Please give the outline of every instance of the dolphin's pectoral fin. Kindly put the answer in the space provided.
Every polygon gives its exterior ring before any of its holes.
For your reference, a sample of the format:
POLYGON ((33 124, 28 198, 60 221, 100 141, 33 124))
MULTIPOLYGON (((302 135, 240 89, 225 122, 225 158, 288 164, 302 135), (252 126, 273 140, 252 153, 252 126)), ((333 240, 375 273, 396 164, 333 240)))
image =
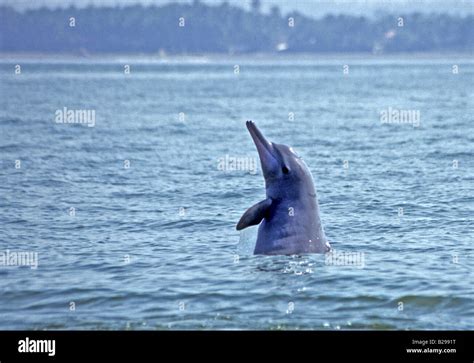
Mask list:
POLYGON ((255 225, 259 224, 264 217, 267 211, 272 203, 272 198, 268 198, 256 204, 251 207, 243 214, 238 223, 236 227, 237 230, 241 230, 249 226, 255 225))

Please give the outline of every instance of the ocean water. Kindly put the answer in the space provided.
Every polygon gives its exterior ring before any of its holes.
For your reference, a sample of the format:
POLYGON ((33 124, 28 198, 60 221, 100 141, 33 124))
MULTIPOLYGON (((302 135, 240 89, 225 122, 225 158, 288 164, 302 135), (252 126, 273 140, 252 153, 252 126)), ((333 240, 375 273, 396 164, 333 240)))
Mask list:
POLYGON ((474 329, 473 248, 474 184, 474 63, 472 59, 451 57, 431 59, 376 58, 234 59, 180 59, 163 62, 150 59, 84 59, 72 60, 3 58, 0 64, 0 261, 0 329, 474 329), (337 255, 276 256, 252 256, 256 227, 239 233, 234 228, 243 211, 266 196, 256 150, 245 127, 245 120, 252 119, 270 140, 292 146, 303 157, 314 176, 325 231, 337 255), (55 112, 62 109, 95 111, 94 125, 57 123, 55 112), (38 266, 5 266, 20 251, 37 257, 38 266), (400 114, 408 111, 407 123, 384 122, 383 113, 400 114), (229 160, 236 158, 249 164, 235 171, 229 160), (130 74, 124 74, 124 64, 130 64, 130 74), (21 65, 21 74, 14 74, 16 65, 21 65))

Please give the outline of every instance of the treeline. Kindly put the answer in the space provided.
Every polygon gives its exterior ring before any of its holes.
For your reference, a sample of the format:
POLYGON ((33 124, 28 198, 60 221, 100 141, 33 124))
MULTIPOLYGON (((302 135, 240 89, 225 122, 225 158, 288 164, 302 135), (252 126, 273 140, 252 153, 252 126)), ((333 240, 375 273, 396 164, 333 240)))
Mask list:
POLYGON ((223 3, 217 6, 210 6, 196 1, 191 4, 170 4, 159 7, 154 6, 98 7, 55 9, 43 8, 21 12, 5 6, 0 7, 0 52, 59 52, 92 54, 97 53, 153 53, 184 54, 217 53, 235 54, 257 52, 273 53, 280 52, 441 52, 457 51, 472 52, 474 48, 474 16, 457 16, 441 14, 407 14, 385 15, 374 19, 365 17, 341 15, 328 15, 317 20, 299 13, 282 14, 276 6, 267 14, 260 11, 258 1, 254 1, 253 9, 249 11, 223 3))

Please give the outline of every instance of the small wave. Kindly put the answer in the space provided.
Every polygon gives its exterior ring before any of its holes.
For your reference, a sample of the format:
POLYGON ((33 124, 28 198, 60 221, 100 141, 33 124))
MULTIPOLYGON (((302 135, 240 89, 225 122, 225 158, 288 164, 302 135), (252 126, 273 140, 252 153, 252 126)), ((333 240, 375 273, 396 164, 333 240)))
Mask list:
POLYGON ((437 307, 437 306, 446 308, 464 306, 462 305, 468 306, 474 302, 470 299, 459 297, 452 296, 426 295, 405 295, 398 298, 392 300, 392 304, 396 304, 402 302, 406 305, 412 305, 422 307, 437 307))

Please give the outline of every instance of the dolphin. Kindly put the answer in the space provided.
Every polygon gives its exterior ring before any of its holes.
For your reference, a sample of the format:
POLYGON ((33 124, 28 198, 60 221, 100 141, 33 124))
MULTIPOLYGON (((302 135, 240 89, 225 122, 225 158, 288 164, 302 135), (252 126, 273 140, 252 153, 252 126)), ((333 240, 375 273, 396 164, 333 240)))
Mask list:
POLYGON ((266 188, 266 199, 250 207, 242 216, 235 229, 241 230, 249 226, 260 224, 254 254, 273 255, 288 255, 314 253, 325 253, 330 251, 331 247, 326 238, 321 221, 319 208, 312 176, 304 161, 296 154, 292 148, 285 145, 269 142, 252 121, 247 121, 246 125, 255 144, 259 155, 266 188))

